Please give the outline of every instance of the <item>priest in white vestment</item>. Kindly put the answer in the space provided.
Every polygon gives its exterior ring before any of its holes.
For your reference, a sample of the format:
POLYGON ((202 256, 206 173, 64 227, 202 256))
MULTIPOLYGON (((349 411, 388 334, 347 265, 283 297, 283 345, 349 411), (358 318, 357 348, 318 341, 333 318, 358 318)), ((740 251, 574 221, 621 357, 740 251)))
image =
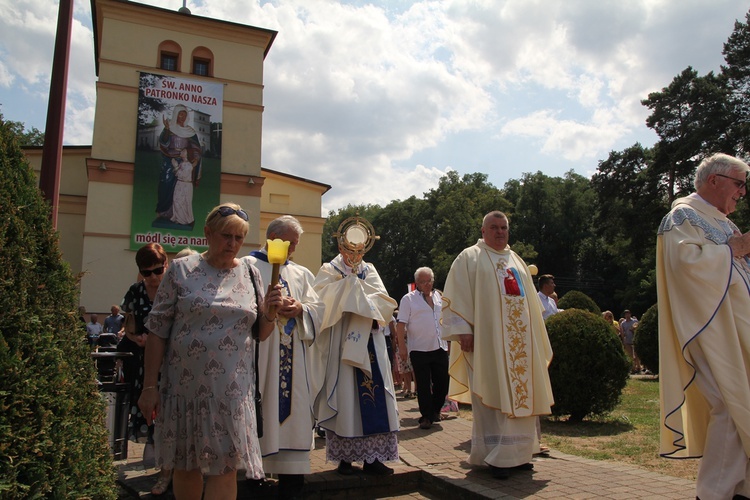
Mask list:
POLYGON ((469 463, 476 465, 488 464, 494 477, 506 480, 514 469, 531 470, 532 455, 540 451, 536 427, 536 416, 550 414, 553 398, 548 372, 552 352, 542 316, 542 308, 528 268, 524 261, 508 247, 509 221, 504 213, 495 211, 485 215, 482 226, 482 239, 459 254, 453 263, 447 278, 443 295, 442 338, 454 343, 450 351, 450 385, 448 398, 472 405, 473 423, 469 463))
POLYGON ((352 474, 355 469, 351 462, 363 462, 363 473, 383 476, 394 472, 382 462, 398 461, 397 433, 399 426, 396 398, 383 328, 390 322, 397 304, 388 294, 374 266, 361 260, 340 245, 340 254, 330 262, 323 264, 316 277, 315 288, 326 307, 321 333, 313 347, 313 359, 316 383, 322 382, 322 386, 316 388, 315 408, 319 426, 326 431, 326 460, 338 462, 337 472, 346 475, 352 474))
MULTIPOLYGON (((279 479, 279 494, 281 498, 301 498, 305 474, 310 474, 310 451, 313 446, 314 413, 311 390, 309 346, 315 341, 323 318, 324 306, 313 287, 314 275, 304 267, 288 260, 279 269, 279 282, 282 286, 283 307, 279 308, 276 325, 268 339, 259 344, 259 383, 263 400, 263 436, 259 439, 263 461, 263 466, 265 474, 277 474, 279 479)), ((279 239, 289 242, 288 259, 292 255, 304 230, 296 218, 286 215, 273 220, 267 228, 266 237, 270 240, 279 239)), ((261 250, 253 251, 248 259, 260 272, 264 283, 270 283, 273 265, 268 262, 267 249, 265 245, 261 250)))
POLYGON ((694 183, 696 192, 686 197, 675 200, 670 211, 661 222, 657 238, 657 284, 659 320, 661 417, 660 455, 667 458, 702 458, 699 465, 696 487, 698 497, 704 500, 750 497, 750 315, 750 234, 742 234, 726 216, 735 211, 738 200, 746 194, 746 176, 750 167, 739 159, 723 154, 716 154, 704 160, 697 169, 694 183))

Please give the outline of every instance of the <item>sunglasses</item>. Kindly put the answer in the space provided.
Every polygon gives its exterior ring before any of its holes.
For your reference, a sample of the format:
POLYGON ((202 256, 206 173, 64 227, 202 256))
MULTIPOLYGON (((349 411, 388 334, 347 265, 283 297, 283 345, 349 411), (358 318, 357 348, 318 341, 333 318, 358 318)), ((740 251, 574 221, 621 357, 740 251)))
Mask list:
POLYGON ((227 217, 232 215, 236 215, 245 221, 249 221, 248 214, 244 210, 240 209, 236 210, 230 207, 224 206, 220 206, 216 211, 223 217, 227 217))
POLYGON ((151 270, 139 270, 140 274, 145 278, 146 278, 152 275, 152 274, 159 275, 163 274, 165 268, 166 267, 162 266, 151 270))

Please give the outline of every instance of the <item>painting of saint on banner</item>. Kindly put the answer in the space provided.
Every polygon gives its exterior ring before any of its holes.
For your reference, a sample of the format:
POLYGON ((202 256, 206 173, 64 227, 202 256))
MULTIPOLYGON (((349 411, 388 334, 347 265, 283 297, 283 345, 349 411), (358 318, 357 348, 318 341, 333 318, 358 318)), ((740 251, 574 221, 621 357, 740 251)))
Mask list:
POLYGON ((210 209, 218 204, 220 192, 223 84, 148 73, 140 74, 137 140, 135 162, 131 238, 131 248, 136 249, 147 243, 160 243, 168 251, 176 251, 186 246, 197 247, 206 246, 203 233, 203 222, 210 209))

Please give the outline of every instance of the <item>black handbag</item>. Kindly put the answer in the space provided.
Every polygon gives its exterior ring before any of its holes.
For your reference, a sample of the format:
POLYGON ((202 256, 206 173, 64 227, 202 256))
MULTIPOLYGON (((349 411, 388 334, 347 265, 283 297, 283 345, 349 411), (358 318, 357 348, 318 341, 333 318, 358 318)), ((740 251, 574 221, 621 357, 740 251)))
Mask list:
POLYGON ((260 303, 259 289, 255 280, 252 265, 248 269, 255 292, 257 308, 257 314, 256 319, 251 328, 251 332, 252 336, 255 340, 255 391, 254 398, 256 418, 256 429, 258 438, 263 438, 263 432, 262 397, 259 387, 259 346, 260 342, 259 337, 260 303))

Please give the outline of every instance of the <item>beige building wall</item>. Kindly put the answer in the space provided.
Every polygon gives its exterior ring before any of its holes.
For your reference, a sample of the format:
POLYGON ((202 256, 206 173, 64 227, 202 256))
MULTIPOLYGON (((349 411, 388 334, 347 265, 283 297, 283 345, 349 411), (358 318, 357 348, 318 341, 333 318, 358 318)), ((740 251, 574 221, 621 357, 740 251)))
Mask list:
MULTIPOLYGON (((320 265, 321 253, 320 237, 324 221, 320 216, 321 197, 331 186, 282 173, 261 170, 263 62, 277 32, 195 16, 138 4, 113 0, 94 0, 93 5, 95 54, 98 78, 93 142, 91 146, 66 146, 63 151, 58 222, 61 252, 74 273, 81 275, 80 303, 89 311, 107 314, 112 303, 119 303, 127 289, 138 277, 133 251, 129 249, 133 192, 133 176, 136 136, 139 72, 150 72, 224 83, 221 192, 220 202, 234 201, 250 213, 251 230, 240 255, 246 254, 264 244, 266 225, 278 215, 291 214, 299 218, 306 232, 293 259, 316 272, 320 265), (180 47, 179 72, 160 70, 159 47, 165 41, 180 47), (193 50, 207 50, 212 54, 212 78, 191 74, 193 50)), ((26 154, 37 174, 41 165, 42 148, 25 148, 26 154)), ((196 213, 196 223, 201 223, 201 216, 196 213)))

